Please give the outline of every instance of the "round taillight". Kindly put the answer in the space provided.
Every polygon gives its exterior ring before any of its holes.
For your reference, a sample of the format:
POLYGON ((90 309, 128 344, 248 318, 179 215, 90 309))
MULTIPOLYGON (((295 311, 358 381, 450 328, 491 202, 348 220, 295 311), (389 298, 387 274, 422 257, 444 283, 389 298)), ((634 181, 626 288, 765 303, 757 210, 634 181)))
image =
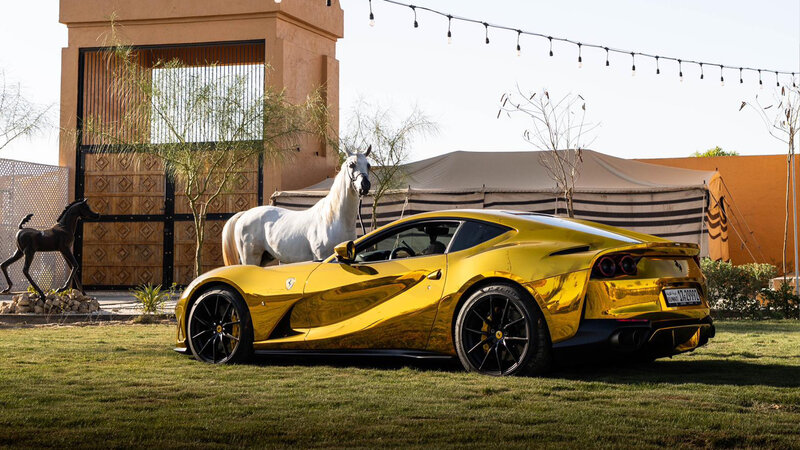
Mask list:
POLYGON ((616 272, 616 265, 614 261, 611 257, 605 256, 600 259, 597 263, 596 266, 598 273, 604 277, 613 277, 616 272))
POLYGON ((619 261, 619 267, 622 273, 626 275, 635 275, 637 270, 637 266, 636 262, 632 256, 628 255, 624 255, 619 261))

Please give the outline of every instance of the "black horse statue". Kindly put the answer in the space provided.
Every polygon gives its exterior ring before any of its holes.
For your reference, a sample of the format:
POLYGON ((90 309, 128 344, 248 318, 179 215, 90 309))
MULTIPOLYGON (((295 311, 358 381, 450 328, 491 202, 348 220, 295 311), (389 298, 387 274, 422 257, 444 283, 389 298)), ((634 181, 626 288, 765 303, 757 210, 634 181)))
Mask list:
POLYGON ((7 267, 24 256, 25 260, 22 271, 26 278, 42 299, 46 296, 29 274, 29 268, 36 252, 61 252, 71 270, 70 275, 60 290, 64 290, 71 286, 73 280, 80 291, 85 294, 80 280, 75 278, 78 268, 78 263, 71 250, 78 220, 82 218, 100 218, 99 214, 91 210, 86 198, 70 203, 60 215, 55 226, 49 229, 42 231, 30 228, 22 228, 32 218, 33 214, 27 215, 19 225, 19 230, 16 235, 17 247, 16 253, 0 265, 8 286, 2 293, 10 293, 12 283, 7 272, 7 267))

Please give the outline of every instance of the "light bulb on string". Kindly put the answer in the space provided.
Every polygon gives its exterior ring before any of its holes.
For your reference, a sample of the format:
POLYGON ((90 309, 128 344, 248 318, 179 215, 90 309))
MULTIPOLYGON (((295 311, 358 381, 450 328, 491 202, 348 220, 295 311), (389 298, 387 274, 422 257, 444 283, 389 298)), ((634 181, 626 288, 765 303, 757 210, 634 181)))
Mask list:
POLYGON ((327 0, 326 5, 327 6, 329 7, 332 6, 332 0, 327 0))
POLYGON ((375 23, 374 15, 372 9, 372 0, 369 0, 369 25, 372 27, 374 27, 375 23))
POLYGON ((743 68, 740 67, 739 70, 740 80, 740 84, 743 84, 743 78, 742 74, 743 68))
POLYGON ((582 44, 580 43, 577 44, 578 48, 578 67, 579 69, 583 67, 582 60, 582 44))
POLYGON ((418 28, 419 26, 417 19, 417 13, 416 8, 413 4, 409 7, 412 9, 414 16, 414 20, 413 24, 414 28, 418 28))
POLYGON ((721 86, 724 86, 723 66, 721 65, 720 65, 720 82, 721 86))
POLYGON ((490 40, 488 35, 488 31, 489 27, 488 23, 484 22, 483 24, 485 28, 485 43, 488 44, 490 43, 490 40))
POLYGON ((452 44, 452 35, 451 30, 452 16, 450 15, 448 15, 448 30, 447 32, 448 44, 452 44))
POLYGON ((700 79, 703 80, 704 78, 703 63, 699 63, 700 69, 701 70, 700 79))
POLYGON ((775 73, 776 82, 776 86, 779 87, 780 87, 779 76, 777 70, 775 73))
POLYGON ((683 80, 682 65, 682 60, 678 59, 679 69, 679 80, 682 84, 683 80))
POLYGON ((792 87, 795 88, 796 88, 795 75, 794 71, 791 75, 792 75, 792 87))
POLYGON ((553 54, 553 50, 552 37, 548 36, 549 44, 550 47, 549 52, 549 56, 551 56, 552 57, 554 53, 553 54))
POLYGON ((633 52, 631 52, 632 60, 632 76, 635 76, 636 74, 635 57, 635 53, 633 52))
POLYGON ((660 73, 659 56, 655 56, 656 63, 657 67, 656 74, 659 75, 660 73))
POLYGON ((521 30, 517 30, 518 35, 517 36, 517 41, 516 45, 517 55, 518 57, 521 56, 521 46, 520 44, 521 30))
POLYGON ((609 59, 609 48, 607 47, 605 47, 606 54, 606 58, 605 65, 607 68, 610 64, 609 59))
POLYGON ((758 69, 759 79, 759 85, 760 89, 763 89, 763 82, 762 78, 761 69, 758 69))

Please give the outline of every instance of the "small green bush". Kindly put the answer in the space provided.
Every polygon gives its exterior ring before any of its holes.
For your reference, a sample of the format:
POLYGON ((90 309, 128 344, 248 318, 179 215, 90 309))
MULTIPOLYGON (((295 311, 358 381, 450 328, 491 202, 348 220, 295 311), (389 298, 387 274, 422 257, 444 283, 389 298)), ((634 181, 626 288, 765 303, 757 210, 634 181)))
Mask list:
POLYGON ((794 293, 794 287, 789 283, 782 283, 780 287, 776 290, 768 289, 763 289, 761 292, 765 301, 765 307, 769 309, 773 316, 777 318, 785 318, 800 319, 800 298, 794 293))
POLYGON ((154 314, 162 311, 165 303, 170 300, 175 293, 177 285, 173 283, 169 290, 162 291, 161 284, 154 286, 148 283, 130 291, 137 301, 144 314, 154 314))
POLYGON ((739 318, 767 318, 773 316, 771 309, 759 300, 759 294, 763 295, 764 290, 769 290, 769 281, 777 275, 777 268, 770 264, 761 264, 753 263, 736 266, 728 262, 711 260, 705 257, 701 262, 701 269, 706 278, 710 305, 714 309, 739 318))

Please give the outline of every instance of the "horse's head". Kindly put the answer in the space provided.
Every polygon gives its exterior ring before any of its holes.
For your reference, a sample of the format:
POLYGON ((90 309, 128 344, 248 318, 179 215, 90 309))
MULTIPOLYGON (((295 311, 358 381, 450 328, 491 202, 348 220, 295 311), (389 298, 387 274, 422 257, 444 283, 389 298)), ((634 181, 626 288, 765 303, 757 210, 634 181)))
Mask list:
POLYGON ((360 195, 366 195, 369 191, 371 187, 369 176, 370 165, 367 158, 371 151, 371 144, 364 154, 356 152, 355 153, 347 152, 347 157, 342 166, 341 170, 346 172, 351 184, 352 189, 360 195))
POLYGON ((79 202, 75 206, 79 217, 84 218, 98 219, 101 215, 93 211, 90 207, 88 203, 88 199, 85 198, 79 202))

